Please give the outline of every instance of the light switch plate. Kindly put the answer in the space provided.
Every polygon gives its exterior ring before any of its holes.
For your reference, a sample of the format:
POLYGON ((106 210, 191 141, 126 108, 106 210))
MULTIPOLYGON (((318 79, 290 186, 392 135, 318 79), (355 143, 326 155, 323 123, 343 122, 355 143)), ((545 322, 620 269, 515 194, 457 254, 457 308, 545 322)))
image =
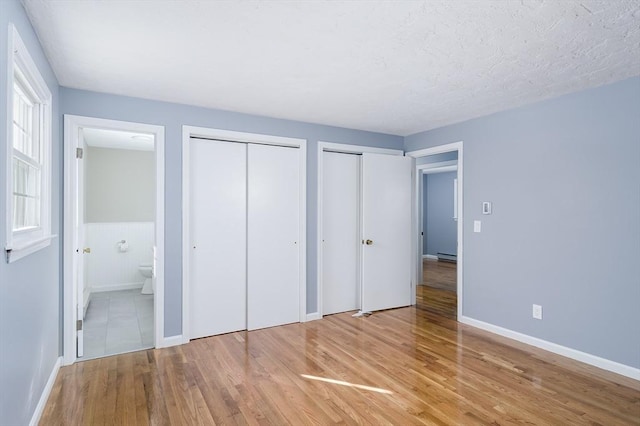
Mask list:
POLYGON ((482 214, 486 215, 490 215, 492 212, 492 203, 490 202, 483 202, 482 205, 482 214))
POLYGON ((477 220, 475 220, 474 223, 474 232, 476 233, 480 233, 481 231, 481 221, 477 220))

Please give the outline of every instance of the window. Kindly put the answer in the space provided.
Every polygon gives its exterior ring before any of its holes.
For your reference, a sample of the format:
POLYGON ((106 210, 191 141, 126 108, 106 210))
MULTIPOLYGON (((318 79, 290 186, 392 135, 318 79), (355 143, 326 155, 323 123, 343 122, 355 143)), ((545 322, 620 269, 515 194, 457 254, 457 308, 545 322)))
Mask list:
POLYGON ((9 69, 7 93, 8 128, 7 151, 7 199, 6 220, 7 240, 5 249, 9 263, 49 245, 52 237, 51 230, 51 94, 15 28, 11 26, 9 41, 9 69))

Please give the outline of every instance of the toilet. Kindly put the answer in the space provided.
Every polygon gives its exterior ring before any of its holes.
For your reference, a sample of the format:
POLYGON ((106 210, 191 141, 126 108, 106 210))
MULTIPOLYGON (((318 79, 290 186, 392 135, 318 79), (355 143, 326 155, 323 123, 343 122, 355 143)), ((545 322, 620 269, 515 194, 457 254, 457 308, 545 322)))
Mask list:
POLYGON ((138 268, 140 272, 145 278, 145 280, 140 294, 153 294, 154 292, 152 276, 153 278, 153 266, 149 264, 141 264, 138 268))

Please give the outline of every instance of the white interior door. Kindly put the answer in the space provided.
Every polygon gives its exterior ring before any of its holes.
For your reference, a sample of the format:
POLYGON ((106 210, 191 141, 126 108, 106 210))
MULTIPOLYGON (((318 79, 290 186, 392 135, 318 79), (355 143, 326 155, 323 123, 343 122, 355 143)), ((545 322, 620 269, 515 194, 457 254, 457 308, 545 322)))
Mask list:
POLYGON ((247 191, 246 144, 197 139, 193 138, 190 142, 190 282, 189 314, 190 318, 190 339, 246 329, 246 201, 247 191))
POLYGON ((360 155, 324 152, 322 161, 323 165, 323 202, 322 233, 322 314, 325 315, 359 309, 360 300, 359 287, 359 264, 360 238, 359 215, 360 193, 360 155))
POLYGON ((84 356, 84 314, 88 297, 86 266, 85 256, 90 255, 90 248, 85 247, 84 218, 84 169, 83 153, 86 153, 84 138, 81 129, 78 142, 80 151, 76 150, 76 160, 77 164, 76 189, 77 198, 76 203, 76 211, 75 234, 77 239, 76 244, 76 278, 74 281, 76 293, 76 317, 78 326, 76 328, 76 355, 79 358, 84 356))
POLYGON ((412 254, 411 255, 412 229, 411 223, 412 217, 412 172, 413 158, 407 157, 365 153, 362 157, 362 237, 364 241, 362 253, 362 311, 367 312, 411 305, 411 298, 412 254))
POLYGON ((300 186, 299 151, 295 148, 249 144, 248 149, 248 199, 247 292, 247 324, 249 330, 296 322, 300 321, 299 280, 299 271, 300 242, 299 235, 300 221, 299 212, 300 186))

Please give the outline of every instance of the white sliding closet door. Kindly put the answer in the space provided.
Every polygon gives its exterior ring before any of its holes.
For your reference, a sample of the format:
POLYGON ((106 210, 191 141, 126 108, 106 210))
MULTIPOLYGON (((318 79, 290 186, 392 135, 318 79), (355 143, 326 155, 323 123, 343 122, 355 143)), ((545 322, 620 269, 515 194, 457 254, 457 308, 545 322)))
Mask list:
POLYGON ((247 169, 246 164, 247 148, 246 144, 197 139, 193 138, 190 142, 190 254, 190 298, 189 302, 190 328, 190 339, 246 329, 246 223, 247 169))
POLYGON ((411 305, 411 231, 412 205, 411 201, 412 183, 412 158, 406 157, 364 153, 362 157, 362 238, 368 243, 363 245, 362 258, 362 311, 368 312, 411 305))
POLYGON ((322 161, 323 165, 323 195, 322 242, 323 246, 322 257, 322 314, 325 315, 359 309, 360 300, 359 287, 359 264, 360 239, 359 224, 360 184, 360 155, 324 152, 322 161))
POLYGON ((249 144, 248 149, 248 201, 247 290, 248 330, 257 329, 300 321, 299 276, 300 239, 299 234, 300 221, 299 212, 300 186, 299 149, 293 148, 249 144))

